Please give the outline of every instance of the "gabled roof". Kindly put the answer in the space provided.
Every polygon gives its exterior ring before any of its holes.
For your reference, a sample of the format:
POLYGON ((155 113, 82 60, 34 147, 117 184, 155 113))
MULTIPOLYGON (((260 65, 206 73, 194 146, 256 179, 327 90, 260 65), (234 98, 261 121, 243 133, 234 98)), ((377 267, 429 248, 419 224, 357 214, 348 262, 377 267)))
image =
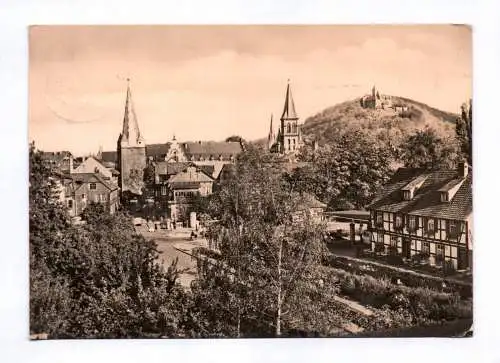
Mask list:
POLYGON ((110 181, 104 179, 100 174, 92 173, 80 173, 78 174, 71 174, 70 176, 73 180, 74 182, 78 184, 91 183, 100 183, 104 185, 105 187, 111 191, 118 189, 118 186, 110 181))
POLYGON ((146 145, 146 156, 151 156, 153 157, 158 156, 162 156, 166 155, 169 149, 170 144, 168 143, 163 143, 159 144, 152 144, 146 145))
POLYGON ((100 163, 96 158, 91 156, 91 157, 86 158, 81 164, 72 171, 72 173, 76 174, 85 173, 94 173, 97 171, 103 175, 107 176, 112 174, 110 170, 100 163))
MULTIPOLYGON (((203 156, 205 158, 212 156, 216 159, 220 156, 225 157, 235 156, 243 151, 241 143, 237 142, 230 142, 201 141, 197 142, 191 142, 179 143, 180 146, 187 158, 203 156)), ((160 158, 166 156, 169 150, 171 143, 159 143, 146 145, 146 157, 160 158)), ((101 162, 117 162, 117 151, 103 151, 101 158, 101 162)))
POLYGON ((117 152, 115 151, 103 151, 101 154, 100 162, 109 162, 116 163, 117 161, 117 152))
POLYGON ((201 155, 203 156, 210 155, 216 156, 220 155, 225 156, 236 155, 242 151, 242 148, 240 142, 225 142, 203 141, 198 142, 189 142, 181 144, 186 155, 186 156, 197 155, 201 155))
POLYGON ((176 174, 172 176, 169 180, 169 184, 174 185, 172 184, 179 183, 192 183, 213 182, 213 178, 212 178, 196 167, 188 167, 187 169, 176 174))
POLYGON ((192 165, 194 165, 190 162, 183 162, 171 163, 164 161, 160 162, 156 162, 155 165, 155 174, 158 175, 167 175, 169 176, 174 175, 184 170, 188 167, 192 165))
POLYGON ((472 212, 472 172, 469 173, 456 193, 449 202, 441 202, 439 190, 449 183, 453 182, 459 178, 458 174, 456 170, 442 170, 430 171, 422 169, 400 168, 386 185, 381 190, 376 198, 368 207, 370 210, 378 210, 396 213, 407 213, 422 216, 450 219, 462 220, 468 217, 472 212), (427 178, 422 185, 415 193, 413 199, 404 201, 400 190, 418 176, 423 174, 429 174, 427 178))

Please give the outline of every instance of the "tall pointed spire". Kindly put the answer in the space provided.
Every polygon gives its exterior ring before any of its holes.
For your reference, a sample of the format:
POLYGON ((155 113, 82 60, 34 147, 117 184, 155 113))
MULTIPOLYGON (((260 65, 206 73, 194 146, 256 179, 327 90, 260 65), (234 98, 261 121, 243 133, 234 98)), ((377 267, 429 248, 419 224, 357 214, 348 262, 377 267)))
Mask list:
POLYGON ((275 135, 273 125, 273 114, 271 114, 270 124, 270 128, 268 136, 268 148, 270 149, 273 145, 275 142, 275 135))
POLYGON ((282 116, 281 117, 282 120, 286 119, 290 119, 294 120, 298 119, 298 117, 296 113, 293 99, 290 86, 290 80, 288 79, 286 94, 285 98, 285 102, 282 116))
POLYGON ((130 80, 131 79, 127 78, 127 90, 123 123, 122 137, 121 140, 122 144, 125 144, 131 146, 143 146, 144 142, 140 132, 137 119, 133 105, 130 84, 130 80))

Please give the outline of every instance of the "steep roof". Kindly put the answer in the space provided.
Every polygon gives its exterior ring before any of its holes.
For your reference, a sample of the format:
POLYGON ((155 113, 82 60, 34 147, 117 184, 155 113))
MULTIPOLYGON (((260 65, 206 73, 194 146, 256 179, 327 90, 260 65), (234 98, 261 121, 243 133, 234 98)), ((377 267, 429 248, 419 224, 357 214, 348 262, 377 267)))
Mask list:
POLYGON ((98 182, 102 184, 111 191, 118 189, 118 186, 114 183, 108 180, 105 180, 101 175, 94 173, 81 173, 77 174, 71 174, 70 176, 76 184, 83 183, 93 183, 98 182))
POLYGON ((226 156, 231 155, 235 155, 241 152, 242 150, 241 144, 238 142, 227 142, 202 141, 198 142, 188 142, 182 144, 186 156, 191 155, 215 155, 213 156, 221 155, 226 156))
POLYGON ((151 157, 166 155, 169 149, 170 144, 168 143, 163 143, 159 144, 152 144, 146 145, 146 156, 153 156, 151 157))
POLYGON ((174 175, 184 170, 188 167, 192 165, 194 165, 190 162, 183 162, 171 163, 164 161, 160 162, 156 162, 155 165, 155 174, 158 175, 167 175, 169 176, 174 175))
MULTIPOLYGON (((242 145, 238 142, 226 142, 204 141, 197 142, 189 142, 179 143, 183 152, 188 158, 192 156, 202 156, 206 157, 211 156, 218 157, 219 155, 226 156, 236 155, 242 151, 242 145)), ((162 144, 152 144, 146 146, 146 155, 154 157, 162 156, 167 154, 170 148, 171 143, 164 143, 162 144)))
POLYGON ((180 172, 174 175, 169 179, 169 183, 173 185, 173 184, 178 183, 190 183, 213 182, 213 178, 212 178, 196 167, 188 167, 187 169, 180 172))
POLYGON ((110 170, 103 165, 95 158, 91 156, 86 159, 77 167, 71 172, 75 174, 88 173, 96 173, 97 170, 100 173, 105 176, 111 176, 112 174, 111 170, 110 170))
POLYGON ((133 104, 130 86, 128 83, 127 87, 127 91, 123 123, 123 127, 121 137, 121 142, 127 142, 132 145, 136 145, 142 143, 143 139, 139 129, 137 118, 133 104))
POLYGON ((382 189, 375 200, 368 207, 369 209, 386 211, 396 213, 406 213, 424 216, 439 218, 463 220, 472 213, 472 174, 470 171, 467 176, 454 196, 449 202, 441 202, 439 190, 450 184, 455 185, 456 181, 460 178, 456 170, 439 170, 431 171, 422 169, 406 168, 400 168, 386 185, 382 189), (429 174, 421 186, 416 190, 412 200, 403 200, 401 189, 408 184, 418 176, 425 174, 429 174))
POLYGON ((291 91, 290 85, 288 82, 285 98, 285 102, 283 112, 281 118, 282 119, 298 119, 297 113, 296 113, 293 99, 291 91))
POLYGON ((115 151, 103 151, 102 153, 101 151, 100 161, 103 162, 109 162, 116 163, 117 161, 117 152, 115 151))

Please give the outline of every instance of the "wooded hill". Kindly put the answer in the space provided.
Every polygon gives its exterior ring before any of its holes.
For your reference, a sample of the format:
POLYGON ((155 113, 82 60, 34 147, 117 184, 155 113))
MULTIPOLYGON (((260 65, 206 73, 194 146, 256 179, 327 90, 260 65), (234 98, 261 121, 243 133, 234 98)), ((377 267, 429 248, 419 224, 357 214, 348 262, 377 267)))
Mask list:
POLYGON ((446 137, 454 135, 455 129, 455 122, 459 115, 439 110, 425 104, 407 98, 392 96, 392 104, 405 106, 409 109, 402 111, 397 111, 393 109, 377 109, 363 108, 360 103, 360 98, 340 103, 324 110, 306 119, 302 128, 305 140, 315 139, 322 145, 334 141, 347 131, 361 130, 372 136, 393 146, 398 146, 405 136, 428 127, 435 129, 440 136, 446 137))

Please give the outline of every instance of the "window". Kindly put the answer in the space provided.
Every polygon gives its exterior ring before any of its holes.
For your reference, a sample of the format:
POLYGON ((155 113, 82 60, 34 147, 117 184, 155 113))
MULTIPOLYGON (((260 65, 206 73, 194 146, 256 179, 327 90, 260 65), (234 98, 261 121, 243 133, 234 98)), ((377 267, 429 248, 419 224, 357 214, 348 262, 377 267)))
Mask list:
POLYGON ((424 242, 426 241, 422 242, 422 245, 421 252, 423 255, 427 255, 427 257, 430 253, 430 246, 429 242, 424 242))
POLYGON ((73 206, 73 200, 68 200, 68 208, 72 208, 73 206))
POLYGON ((444 246, 441 244, 436 244, 436 263, 439 264, 443 262, 444 260, 444 246))
POLYGON ((415 231, 417 228, 417 221, 418 221, 416 216, 408 216, 408 229, 411 231, 415 231))
POLYGON ((398 237, 394 236, 391 236, 390 245, 392 247, 397 247, 398 241, 398 237))
POLYGON ((105 202, 107 200, 106 195, 107 194, 100 194, 100 200, 101 202, 105 202))
POLYGON ((90 183, 90 187, 89 185, 90 190, 96 190, 96 183, 90 183))
POLYGON ((161 195, 164 196, 167 194, 167 188, 166 186, 162 186, 161 189, 161 195))
POLYGON ((431 218, 427 220, 426 229, 428 233, 434 233, 435 231, 435 220, 432 218, 431 218))
POLYGON ((376 216, 376 226, 379 227, 383 227, 383 213, 377 213, 376 216))
POLYGON ((288 122, 287 127, 287 133, 291 133, 291 126, 288 122))
POLYGON ((448 234, 449 238, 457 238, 459 233, 459 226, 457 222, 453 221, 448 221, 448 234))
POLYGON ((384 239, 384 235, 380 233, 377 233, 377 240, 375 244, 375 252, 378 253, 383 253, 385 252, 384 239))
POLYGON ((86 196, 86 194, 82 194, 81 197, 82 200, 85 200, 86 196))
POLYGON ((448 193, 446 192, 441 192, 441 202, 448 202, 448 193))
POLYGON ((395 215, 394 220, 395 228, 397 228, 399 229, 403 227, 403 219, 401 215, 395 215))
POLYGON ((377 243, 379 243, 383 244, 384 242, 384 235, 381 233, 377 233, 377 243))
POLYGON ((291 141, 289 138, 288 140, 288 149, 290 150, 291 145, 291 141))
POLYGON ((403 193, 403 199, 406 200, 411 200, 411 192, 408 190, 404 190, 403 193))

